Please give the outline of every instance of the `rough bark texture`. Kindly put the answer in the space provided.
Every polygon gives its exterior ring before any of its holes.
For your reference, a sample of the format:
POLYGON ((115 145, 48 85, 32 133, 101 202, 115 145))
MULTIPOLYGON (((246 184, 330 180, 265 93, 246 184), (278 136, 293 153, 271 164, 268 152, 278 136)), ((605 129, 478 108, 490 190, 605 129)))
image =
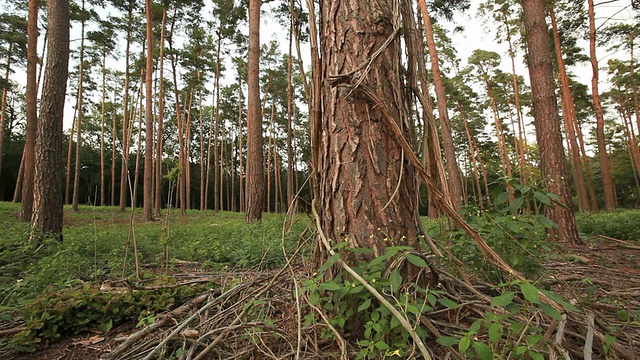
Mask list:
POLYGON ((264 198, 263 180, 264 172, 262 126, 262 119, 260 105, 259 72, 260 46, 259 32, 260 22, 260 0, 249 0, 249 47, 248 70, 248 102, 247 135, 247 158, 246 205, 246 221, 249 223, 262 219, 262 214, 264 198))
POLYGON ((593 0, 588 0, 590 29, 590 57, 593 73, 591 85, 592 85, 592 95, 596 117, 596 132, 601 174, 604 196, 604 209, 609 210, 616 207, 616 202, 612 177, 610 172, 608 155, 606 145, 606 141, 604 131, 604 114, 600 98, 598 87, 598 75, 599 71, 598 66, 598 62, 596 56, 596 34, 594 8, 593 0))
POLYGON ((558 224, 558 229, 549 229, 549 235, 560 241, 576 243, 580 242, 571 202, 571 198, 563 146, 557 105, 555 95, 555 89, 549 44, 548 28, 545 22, 545 7, 544 0, 525 0, 522 4, 524 12, 527 45, 529 50, 529 68, 531 81, 533 106, 537 139, 540 149, 541 167, 543 182, 548 191, 558 195, 560 202, 567 206, 545 206, 545 215, 558 224))
POLYGON ((322 116, 319 131, 318 174, 319 196, 317 205, 323 231, 333 243, 346 240, 353 247, 366 247, 375 249, 373 256, 379 255, 386 246, 400 243, 413 245, 419 232, 416 218, 417 200, 415 175, 397 141, 382 119, 385 115, 373 102, 363 96, 362 90, 366 89, 372 93, 391 110, 391 115, 397 124, 408 134, 406 101, 401 80, 400 51, 399 39, 392 41, 369 66, 365 66, 351 76, 347 75, 369 60, 393 33, 396 19, 393 13, 394 2, 389 0, 378 1, 348 2, 337 0, 321 1, 322 88, 322 116))
POLYGON ((158 125, 156 147, 157 145, 156 156, 156 169, 155 194, 155 213, 158 218, 161 214, 162 202, 162 191, 163 175, 162 165, 163 143, 164 107, 164 45, 165 39, 166 15, 166 8, 164 5, 162 11, 161 31, 159 49, 159 73, 158 106, 158 117, 157 121, 158 125))
POLYGON ((23 153, 22 168, 23 170, 21 196, 22 201, 20 215, 20 221, 30 221, 33 213, 34 167, 35 156, 34 155, 37 126, 37 95, 36 72, 37 63, 38 13, 38 0, 29 0, 27 58, 26 108, 27 112, 25 147, 23 153))
POLYGON ((35 188, 34 197, 34 209, 31 224, 34 231, 29 239, 33 243, 38 242, 42 234, 51 234, 62 239, 63 206, 61 192, 61 163, 63 114, 68 70, 69 48, 69 0, 48 0, 47 5, 47 20, 49 36, 49 44, 43 88, 41 108, 41 115, 38 125, 34 181, 35 188))
POLYGON ((152 89, 153 61, 153 34, 152 19, 151 0, 146 0, 145 3, 147 23, 146 28, 146 34, 147 38, 146 42, 147 50, 145 88, 146 92, 145 133, 145 156, 143 186, 143 218, 148 221, 153 219, 153 131, 154 127, 152 89))

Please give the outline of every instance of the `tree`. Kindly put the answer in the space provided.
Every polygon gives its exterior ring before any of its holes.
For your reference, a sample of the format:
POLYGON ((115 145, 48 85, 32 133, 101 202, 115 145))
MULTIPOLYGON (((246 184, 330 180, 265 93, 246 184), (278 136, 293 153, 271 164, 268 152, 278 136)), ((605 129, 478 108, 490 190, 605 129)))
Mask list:
POLYGON ((264 168, 263 159, 262 118, 260 100, 259 72, 260 52, 260 40, 259 36, 260 24, 260 4, 261 0, 249 0, 249 44, 248 67, 248 106, 247 129, 247 170, 246 174, 247 178, 246 185, 246 222, 251 223, 262 219, 262 214, 264 198, 263 180, 264 168))
POLYGON ((27 36, 27 78, 26 95, 27 117, 25 146, 23 153, 23 180, 21 197, 22 201, 20 215, 20 220, 25 222, 30 221, 33 213, 34 172, 36 129, 37 131, 37 98, 36 67, 38 59, 37 52, 38 26, 38 8, 39 4, 38 0, 29 0, 29 8, 27 36))
POLYGON ((145 146, 145 157, 143 189, 143 218, 148 221, 153 219, 153 130, 154 126, 153 111, 152 86, 153 70, 153 15, 152 11, 151 0, 146 0, 145 5, 146 17, 147 21, 146 28, 146 45, 147 49, 146 58, 146 85, 145 83, 146 96, 145 129, 146 127, 145 146))
POLYGON ((7 105, 7 97, 10 85, 9 76, 13 71, 12 66, 14 62, 19 64, 23 62, 25 57, 27 44, 27 21, 23 18, 19 16, 10 14, 0 14, 0 45, 6 46, 6 48, 0 48, 0 58, 6 58, 5 73, 4 78, 0 79, 0 85, 2 88, 2 92, 0 110, 0 174, 2 173, 3 151, 4 147, 5 129, 7 105))
POLYGON ((604 127, 605 127, 604 113, 602 108, 598 86, 598 74, 599 72, 596 54, 596 34, 594 5, 593 0, 588 0, 590 32, 590 57, 592 68, 592 77, 591 86, 593 102, 596 115, 596 127, 597 145, 600 164, 600 170, 604 195, 604 209, 609 210, 616 207, 616 201, 614 191, 614 186, 610 171, 609 162, 606 144, 604 127))
POLYGON ((438 112, 440 123, 447 169, 449 179, 449 191, 452 198, 452 202, 456 209, 460 210, 463 204, 462 189, 453 141, 451 127, 447 105, 447 98, 441 75, 438 53, 435 42, 431 20, 425 1, 426 0, 419 0, 418 3, 422 14, 425 30, 425 34, 430 57, 433 80, 435 87, 438 112))
POLYGON ((49 43, 43 88, 41 113, 38 125, 35 153, 36 153, 34 181, 34 208, 31 224, 33 231, 29 241, 35 243, 39 242, 43 234, 50 234, 62 240, 62 230, 63 208, 60 183, 63 113, 68 71, 69 53, 69 0, 48 0, 47 5, 47 19, 49 38, 49 43))
MULTIPOLYGON (((322 230, 333 245, 345 240, 350 247, 363 247, 375 249, 371 256, 379 256, 388 244, 416 245, 419 228, 417 213, 416 183, 414 168, 387 124, 391 122, 408 136, 411 126, 408 122, 409 110, 403 90, 400 61, 401 48, 398 40, 386 43, 386 39, 394 39, 398 29, 398 19, 393 16, 394 1, 386 0, 365 4, 358 2, 345 2, 338 0, 324 0, 321 5, 320 34, 322 54, 321 93, 322 101, 317 158, 319 194, 316 205, 322 230), (351 33, 358 34, 357 41, 347 40, 352 38, 351 33)), ((328 253, 321 244, 319 255, 321 261, 328 253)))
POLYGON ((581 243, 577 230, 575 217, 572 208, 571 197, 558 113, 558 109, 555 96, 555 89, 549 43, 548 29, 545 20, 545 7, 544 0, 524 0, 522 4, 524 12, 527 45, 529 52, 529 67, 533 98, 533 106, 537 139, 539 145, 543 185, 552 193, 558 196, 558 203, 550 204, 545 207, 545 212, 548 218, 557 223, 558 229, 548 228, 548 233, 559 241, 573 243, 581 243))

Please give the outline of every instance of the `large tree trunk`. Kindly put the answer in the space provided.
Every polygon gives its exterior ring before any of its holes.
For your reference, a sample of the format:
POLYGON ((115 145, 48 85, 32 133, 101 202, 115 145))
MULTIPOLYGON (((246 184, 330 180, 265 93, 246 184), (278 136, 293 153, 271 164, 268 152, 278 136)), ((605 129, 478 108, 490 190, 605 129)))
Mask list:
POLYGON ((27 53, 27 74, 26 97, 26 136, 22 162, 21 166, 23 170, 22 178, 21 197, 22 201, 20 215, 20 221, 30 221, 33 211, 34 171, 36 131, 37 131, 37 94, 36 71, 37 64, 38 14, 38 8, 39 4, 38 0, 29 0, 28 30, 27 53))
POLYGON ((145 5, 147 22, 146 29, 146 40, 147 50, 145 88, 146 93, 145 129, 145 152, 143 186, 143 218, 147 221, 153 220, 153 136, 154 130, 152 89, 153 67, 153 33, 151 0, 145 0, 145 5))
POLYGON ((425 34, 430 58, 432 75, 435 88, 438 113, 448 176, 448 189, 455 209, 459 211, 464 203, 459 172, 453 140, 451 126, 447 106, 446 92, 443 84, 439 64, 439 59, 433 32, 433 28, 426 4, 424 0, 419 0, 418 3, 422 14, 425 30, 425 34))
POLYGON ((42 239, 42 234, 50 234, 62 240, 63 208, 60 183, 61 167, 62 129, 69 56, 69 0, 48 0, 47 5, 47 23, 50 36, 42 98, 41 116, 38 125, 36 144, 36 148, 34 183, 34 206, 31 226, 35 231, 31 233, 30 242, 37 243, 42 239))
POLYGON ((545 7, 544 0, 524 0, 523 5, 527 44, 529 51, 529 65, 537 141, 540 146, 541 167, 543 183, 547 190, 557 195, 561 204, 555 204, 545 207, 545 215, 558 224, 558 229, 547 229, 549 235, 562 242, 581 243, 577 230, 575 217, 573 212, 569 185, 556 100, 547 24, 545 22, 545 7))
MULTIPOLYGON (((390 117, 408 136, 409 129, 407 104, 401 78, 400 43, 397 39, 385 45, 385 39, 396 36, 394 26, 399 21, 393 17, 394 2, 389 0, 367 3, 324 0, 321 4, 321 25, 322 71, 321 75, 322 113, 317 156, 318 166, 319 197, 317 204, 322 229, 333 245, 340 241, 347 241, 350 247, 365 247, 374 249, 372 256, 379 256, 387 245, 395 244, 416 245, 419 231, 417 212, 416 182, 414 170, 393 134, 382 119, 390 117), (370 54, 379 49, 381 53, 367 66, 370 54)), ((320 245, 319 260, 325 258, 329 253, 320 245)))
POLYGON ((249 0, 249 45, 248 68, 248 97, 247 140, 247 170, 246 193, 246 222, 251 223, 262 219, 262 215, 264 199, 264 172, 262 128, 262 113, 260 107, 259 71, 260 49, 260 40, 259 36, 260 22, 260 0, 249 0))
POLYGON ((596 133, 602 182, 604 194, 604 209, 609 210, 616 207, 616 201, 614 191, 614 186, 609 165, 609 162, 604 131, 604 114, 600 98, 598 87, 598 75, 599 71, 598 66, 598 62, 596 56, 596 33, 594 7, 593 0, 588 0, 590 31, 590 59, 593 73, 591 85, 593 102, 596 115, 596 133))

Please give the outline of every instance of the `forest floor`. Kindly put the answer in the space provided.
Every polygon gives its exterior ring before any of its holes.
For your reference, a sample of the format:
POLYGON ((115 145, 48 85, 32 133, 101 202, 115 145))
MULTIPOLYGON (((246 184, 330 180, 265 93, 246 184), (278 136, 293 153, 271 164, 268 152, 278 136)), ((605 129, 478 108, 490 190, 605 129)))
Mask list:
MULTIPOLYGON (((294 224, 292 234, 286 238, 282 233, 283 216, 269 213, 261 227, 245 226, 241 215, 228 213, 193 212, 186 220, 176 216, 164 225, 162 221, 137 225, 141 265, 146 276, 164 273, 162 249, 157 240, 168 236, 171 241, 171 266, 165 276, 180 284, 188 282, 205 282, 215 288, 180 314, 174 310, 167 316, 155 315, 156 324, 164 318, 165 323, 136 341, 144 345, 137 358, 156 345, 187 316, 209 301, 216 310, 203 313, 192 327, 201 333, 210 332, 214 338, 219 330, 223 345, 205 358, 291 358, 296 343, 304 342, 301 359, 339 358, 346 346, 349 359, 358 353, 358 346, 352 343, 342 344, 322 338, 320 332, 296 334, 302 323, 304 314, 296 316, 296 309, 313 309, 307 294, 297 294, 294 290, 313 275, 315 268, 306 263, 313 234, 307 226, 309 220, 303 213, 294 224), (289 267, 285 266, 281 246, 290 254, 302 243, 307 243, 306 249, 289 267), (247 308, 267 299, 254 312, 247 314, 247 308), (236 342, 239 347, 231 349, 230 342, 236 342), (166 235, 164 227, 170 227, 170 235, 166 235), (279 346, 281 352, 268 353, 279 346), (217 303, 211 299, 227 298, 217 303), (235 321, 242 316, 242 323, 235 321)), ((592 313, 598 328, 624 341, 632 353, 640 353, 640 240, 634 232, 620 240, 605 236, 584 236, 585 244, 553 248, 542 253, 542 270, 534 283, 537 287, 551 290, 585 310, 576 316, 583 319, 592 313)), ((34 260, 31 250, 18 247, 28 227, 15 221, 16 205, 0 204, 0 225, 7 231, 0 241, 0 286, 15 292, 17 282, 36 290, 39 284, 64 284, 69 288, 87 286, 109 292, 118 297, 119 287, 104 289, 104 284, 122 272, 123 244, 128 243, 126 229, 129 223, 127 214, 117 214, 113 208, 67 213, 65 219, 65 244, 34 260), (101 270, 98 280, 88 273, 101 270), (22 265, 31 267, 14 267, 10 260, 22 265)), ((70 336, 62 334, 56 342, 43 341, 33 352, 17 352, 0 340, 0 359, 98 359, 116 351, 134 335, 140 334, 141 324, 133 320, 115 326, 107 331, 91 330, 70 336)), ((611 213, 598 217, 588 214, 582 226, 609 226, 628 231, 638 231, 637 213, 624 212, 625 221, 615 220, 611 213)), ((567 329, 566 342, 577 339, 575 346, 564 344, 574 359, 580 359, 585 328, 567 329)), ((0 316, 0 335, 6 330, 25 325, 15 310, 16 315, 10 322, 0 316)), ((454 324, 435 321, 463 332, 474 319, 462 319, 454 324)), ((496 291, 486 282, 478 281, 478 288, 494 297, 496 291)), ((458 315, 473 313, 473 309, 450 311, 446 320, 457 319, 458 315)), ((0 313, 7 313, 7 303, 16 300, 5 294, 4 303, 0 303, 0 313)), ((462 292, 458 292, 458 304, 474 303, 462 292)), ((183 345, 195 341, 181 332, 177 342, 183 345)), ((452 309, 440 309, 433 313, 443 314, 452 309)), ((125 353, 120 359, 133 359, 125 353)), ((314 325, 305 325, 305 330, 313 329, 314 325)), ((129 260, 129 278, 132 265, 129 260)), ((594 353, 594 360, 601 354, 594 353)))
MULTIPOLYGON (((640 333, 640 241, 625 241, 604 237, 587 238, 587 246, 575 245, 564 249, 566 253, 561 256, 549 255, 544 267, 546 271, 540 282, 551 286, 554 291, 567 299, 575 299, 595 314, 596 321, 604 322, 620 334, 636 338, 640 333)), ((127 323, 106 333, 98 331, 83 334, 63 340, 41 348, 33 353, 19 354, 13 353, 11 358, 18 360, 45 359, 62 359, 66 360, 95 359, 111 351, 130 335, 136 331, 134 323, 127 323)), ((203 272, 200 263, 186 263, 174 268, 173 277, 185 280, 193 278, 210 277, 211 273, 203 272)), ((229 283, 242 278, 255 279, 261 274, 251 271, 215 274, 229 283)), ((294 299, 289 297, 289 303, 280 303, 281 311, 287 311, 296 307, 294 299)), ((338 356, 339 350, 335 347, 328 347, 337 353, 328 357, 338 356)), ((269 269, 267 276, 274 273, 269 269)))

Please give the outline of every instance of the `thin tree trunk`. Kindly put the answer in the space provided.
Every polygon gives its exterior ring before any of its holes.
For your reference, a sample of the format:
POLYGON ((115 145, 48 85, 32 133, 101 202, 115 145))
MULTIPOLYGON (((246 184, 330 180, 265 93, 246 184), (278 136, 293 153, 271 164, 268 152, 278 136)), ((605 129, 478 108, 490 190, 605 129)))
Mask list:
POLYGON ((71 171, 71 167, 73 147, 73 143, 74 143, 73 139, 77 122, 76 118, 78 109, 77 105, 78 103, 79 95, 76 99, 76 106, 74 110, 74 114, 72 124, 72 126, 70 130, 70 134, 68 140, 68 146, 66 166, 65 189, 64 200, 64 204, 70 204, 70 193, 71 171))
MULTIPOLYGON (((72 210, 78 212, 80 174, 81 166, 82 135, 81 126, 83 118, 83 111, 84 101, 83 97, 84 93, 83 89, 84 67, 84 51, 85 29, 85 21, 84 18, 81 22, 81 35, 80 50, 79 69, 78 92, 78 110, 76 132, 76 144, 75 161, 74 178, 72 202, 72 210)), ((82 12, 85 12, 85 1, 83 0, 82 3, 82 12)))
POLYGON ((609 162, 606 146, 606 141, 604 131, 604 114, 598 88, 598 62, 596 56, 596 34, 594 8, 593 0, 588 0, 590 32, 590 58, 593 74, 591 83, 592 95, 596 117, 596 133, 598 150, 604 197, 604 210, 610 210, 616 208, 616 200, 614 192, 614 186, 610 171, 609 162))
MULTIPOLYGON (((138 192, 140 160, 141 155, 142 139, 142 131, 143 117, 142 113, 143 105, 143 86, 145 74, 144 73, 144 68, 141 67, 140 72, 141 77, 140 80, 140 85, 138 101, 138 115, 137 113, 138 120, 138 124, 137 141, 135 162, 134 173, 134 177, 132 197, 131 204, 132 209, 138 208, 138 198, 137 196, 138 192)), ((134 112, 132 112, 131 123, 133 127, 134 117, 134 112)), ((132 129, 130 129, 130 133, 133 133, 132 129)))
POLYGON ((102 81, 102 90, 101 109, 100 124, 101 128, 100 137, 100 205, 105 207, 105 161, 104 157, 105 143, 105 114, 106 92, 106 52, 103 52, 102 81))
MULTIPOLYGON (((117 133, 117 117, 116 108, 114 105, 113 109, 112 120, 112 135, 111 167, 111 182, 110 205, 115 207, 116 181, 116 155, 117 133)), ((116 100, 117 88, 117 84, 114 88, 114 92, 113 99, 112 103, 115 104, 116 100)))
POLYGON ((6 69, 4 81, 6 85, 3 87, 2 94, 1 104, 0 109, 0 175, 2 174, 2 170, 4 149, 5 126, 6 118, 7 98, 10 70, 11 72, 11 63, 12 59, 13 43, 10 43, 9 45, 6 69))
POLYGON ((155 199, 155 210, 156 216, 161 217, 162 199, 162 193, 163 173, 162 169, 163 147, 163 136, 164 114, 164 49, 165 39, 166 15, 166 8, 163 3, 162 14, 161 29, 159 49, 159 69, 158 112, 158 124, 157 137, 156 164, 155 199))
POLYGON ((129 136, 128 132, 129 124, 129 93, 130 71, 130 55, 131 37, 133 17, 133 0, 129 4, 128 15, 125 56, 125 77, 123 106, 122 143, 122 162, 120 178, 120 188, 119 211, 122 212, 126 209, 127 199, 128 178, 129 172, 128 166, 129 158, 129 136))
POLYGON ((214 184, 213 188, 214 196, 214 211, 222 210, 219 203, 219 174, 220 168, 219 147, 218 136, 219 138, 220 118, 220 78, 221 74, 220 63, 221 44, 222 40, 221 33, 219 31, 218 36, 216 56, 216 70, 215 93, 216 98, 215 113, 215 127, 213 139, 214 145, 214 184))
POLYGON ((34 172, 35 152, 35 146, 37 126, 37 90, 36 71, 38 59, 37 52, 38 28, 38 12, 39 0, 29 0, 27 52, 27 74, 26 97, 26 132, 24 149, 20 167, 22 170, 22 176, 17 177, 23 182, 19 188, 16 184, 16 192, 21 188, 21 201, 20 220, 24 222, 30 221, 33 213, 34 172))
POLYGON ((200 210, 205 210, 206 206, 205 201, 205 169, 208 164, 206 164, 204 140, 205 133, 204 128, 203 106, 202 97, 202 91, 200 88, 199 92, 199 119, 200 141, 200 157, 199 161, 200 165, 200 210))
POLYGON ((294 181, 293 164, 292 141, 293 134, 292 127, 292 108, 293 102, 292 79, 292 61, 293 39, 293 34, 295 30, 294 0, 289 1, 290 19, 289 44, 287 64, 287 207, 295 211, 294 198, 294 181))
POLYGON ((245 175, 244 171, 243 160, 243 120, 242 122, 243 114, 243 96, 241 87, 239 87, 238 114, 238 123, 239 131, 238 142, 239 164, 239 206, 239 212, 245 212, 246 207, 245 198, 245 188, 243 179, 245 175))
POLYGON ((578 197, 578 204, 581 211, 591 211, 586 187, 578 143, 577 144, 576 135, 574 129, 577 122, 575 111, 575 106, 569 85, 569 80, 566 71, 556 19, 553 9, 553 4, 549 3, 548 6, 553 32, 556 57, 559 72, 558 76, 561 92, 561 96, 562 112, 564 116, 565 133, 567 134, 572 163, 572 169, 578 197))
POLYGON ((431 65, 431 73, 435 88, 437 105, 444 151, 448 176, 448 186, 453 205, 456 210, 460 211, 464 202, 461 189, 461 183, 453 140, 446 99, 446 93, 442 79, 439 64, 439 58, 433 32, 433 28, 426 4, 425 0, 418 0, 418 4, 421 10, 431 65))
POLYGON ((153 147, 154 143, 153 138, 154 127, 153 108, 152 90, 153 82, 153 32, 151 0, 145 0, 146 17, 147 21, 146 28, 146 44, 147 48, 146 71, 146 83, 145 87, 146 93, 145 126, 145 141, 143 191, 143 219, 147 221, 153 220, 153 147))
MULTIPOLYGON (((469 145, 473 170, 473 177, 476 181, 477 191, 474 187, 474 192, 476 192, 476 200, 480 208, 484 208, 483 196, 480 184, 480 173, 478 167, 478 161, 476 158, 476 146, 475 141, 471 136, 465 110, 459 102, 458 106, 464 125, 468 143, 469 145)), ((487 196, 489 194, 487 189, 487 196)))
POLYGON ((191 135, 191 131, 192 117, 191 112, 193 101, 193 94, 194 90, 192 87, 189 92, 189 100, 188 105, 186 109, 187 113, 186 119, 185 140, 185 167, 186 171, 185 173, 186 181, 185 185, 186 189, 186 208, 191 210, 191 142, 192 138, 191 135))

